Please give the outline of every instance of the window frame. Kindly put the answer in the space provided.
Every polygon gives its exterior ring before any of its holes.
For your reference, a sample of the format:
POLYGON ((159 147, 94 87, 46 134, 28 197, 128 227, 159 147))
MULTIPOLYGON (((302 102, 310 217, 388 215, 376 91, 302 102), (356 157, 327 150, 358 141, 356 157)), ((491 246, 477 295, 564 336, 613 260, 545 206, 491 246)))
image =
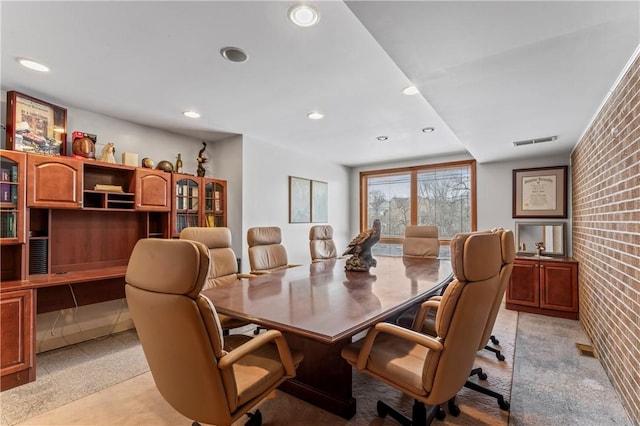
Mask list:
MULTIPOLYGON (((449 169, 464 166, 469 167, 470 173, 470 183, 471 187, 470 202, 471 211, 470 218, 470 225, 471 231, 477 231, 477 215, 476 160, 462 160, 458 161, 394 168, 363 171, 360 172, 360 232, 368 228, 368 178, 373 177, 380 177, 389 175, 410 174, 411 210, 411 224, 416 226, 418 217, 417 182, 417 177, 419 173, 441 169, 449 169)), ((401 244, 405 238, 394 238, 382 237, 379 243, 394 244, 401 244)), ((449 238, 444 239, 440 238, 440 243, 447 245, 451 242, 449 238)))

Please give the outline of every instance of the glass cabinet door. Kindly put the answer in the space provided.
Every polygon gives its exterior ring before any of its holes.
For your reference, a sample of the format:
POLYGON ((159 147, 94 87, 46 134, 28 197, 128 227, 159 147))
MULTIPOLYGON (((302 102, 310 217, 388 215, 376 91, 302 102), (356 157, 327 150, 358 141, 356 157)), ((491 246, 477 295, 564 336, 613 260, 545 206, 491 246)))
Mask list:
POLYGON ((12 158, 13 153, 3 152, 0 158, 0 237, 3 243, 20 243, 24 242, 23 208, 20 207, 24 202, 22 183, 20 177, 24 172, 23 166, 24 162, 17 161, 19 158, 12 158))
POLYGON ((226 192, 226 186, 224 181, 212 180, 208 180, 205 184, 205 190, 204 221, 203 226, 210 227, 226 227, 226 202, 225 198, 226 192))
POLYGON ((174 202, 175 213, 174 217, 175 219, 174 234, 177 235, 186 227, 194 227, 199 226, 199 211, 200 207, 199 202, 200 199, 199 194, 200 187, 199 182, 196 178, 184 178, 176 180, 175 189, 175 204, 174 202))

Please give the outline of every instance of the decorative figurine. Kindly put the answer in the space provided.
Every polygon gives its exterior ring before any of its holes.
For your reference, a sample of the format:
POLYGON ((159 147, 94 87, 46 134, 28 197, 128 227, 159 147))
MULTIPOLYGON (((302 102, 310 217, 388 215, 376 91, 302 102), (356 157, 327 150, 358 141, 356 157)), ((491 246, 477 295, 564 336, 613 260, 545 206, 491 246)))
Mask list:
POLYGON ((114 154, 115 154, 115 148, 114 143, 110 142, 105 145, 105 146, 102 150, 101 154, 98 160, 103 162, 116 164, 116 162, 114 154))
POLYGON ((141 164, 143 168, 152 168, 154 167, 154 163, 152 159, 144 157, 146 158, 143 158, 141 164))
POLYGON ((202 142, 203 146, 198 153, 197 162, 198 163, 197 168, 197 176, 202 177, 206 176, 205 175, 205 171, 206 171, 203 165, 203 164, 207 162, 207 158, 205 157, 204 156, 204 152, 207 146, 205 142, 202 142))
POLYGON ((372 257, 371 252, 372 247, 379 241, 381 230, 381 223, 379 219, 375 219, 371 228, 362 232, 351 241, 342 256, 352 253, 352 257, 346 260, 345 270, 348 271, 368 272, 371 267, 377 266, 377 261, 372 257))

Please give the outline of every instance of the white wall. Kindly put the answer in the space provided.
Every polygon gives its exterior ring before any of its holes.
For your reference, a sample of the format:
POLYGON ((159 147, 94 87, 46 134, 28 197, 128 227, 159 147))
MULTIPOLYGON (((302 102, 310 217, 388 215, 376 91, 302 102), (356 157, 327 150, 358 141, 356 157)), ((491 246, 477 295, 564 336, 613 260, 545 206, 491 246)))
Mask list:
POLYGON ((227 226, 230 230, 232 235, 232 247, 237 257, 243 258, 242 244, 243 236, 242 219, 243 203, 242 196, 243 174, 242 156, 243 154, 243 142, 241 136, 234 136, 227 139, 213 143, 208 143, 205 155, 208 159, 205 165, 207 169, 207 176, 213 176, 227 181, 227 226))
POLYGON ((349 169, 343 166, 318 160, 313 157, 283 149, 252 137, 245 136, 243 138, 243 186, 242 190, 243 202, 243 258, 247 258, 243 263, 243 271, 248 271, 246 235, 248 227, 263 226, 278 226, 282 229, 283 242, 287 249, 290 263, 305 264, 310 263, 309 241, 308 237, 311 224, 289 224, 288 177, 292 176, 328 182, 328 223, 334 227, 334 240, 339 251, 344 248, 351 238, 349 205, 351 196, 349 189, 349 169))

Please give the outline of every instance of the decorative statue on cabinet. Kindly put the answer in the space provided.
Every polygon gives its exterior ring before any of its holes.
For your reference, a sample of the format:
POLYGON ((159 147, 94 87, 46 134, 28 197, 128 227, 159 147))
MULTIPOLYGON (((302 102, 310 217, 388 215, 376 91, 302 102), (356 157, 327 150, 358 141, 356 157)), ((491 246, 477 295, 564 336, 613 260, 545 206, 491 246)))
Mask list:
POLYGON ((206 171, 203 165, 203 164, 207 162, 207 158, 205 157, 204 156, 204 152, 207 146, 205 142, 202 142, 203 146, 198 153, 197 162, 197 176, 202 177, 204 177, 206 171))
POLYGON ((116 164, 115 155, 115 148, 114 143, 110 142, 104 146, 104 147, 101 152, 101 154, 98 160, 103 162, 116 164))
POLYGON ((375 219, 371 228, 362 232, 351 241, 343 254, 343 255, 352 254, 351 258, 347 259, 345 266, 345 270, 350 271, 358 271, 367 272, 372 267, 376 266, 377 262, 371 254, 371 249, 380 240, 381 227, 381 223, 379 219, 375 219))

